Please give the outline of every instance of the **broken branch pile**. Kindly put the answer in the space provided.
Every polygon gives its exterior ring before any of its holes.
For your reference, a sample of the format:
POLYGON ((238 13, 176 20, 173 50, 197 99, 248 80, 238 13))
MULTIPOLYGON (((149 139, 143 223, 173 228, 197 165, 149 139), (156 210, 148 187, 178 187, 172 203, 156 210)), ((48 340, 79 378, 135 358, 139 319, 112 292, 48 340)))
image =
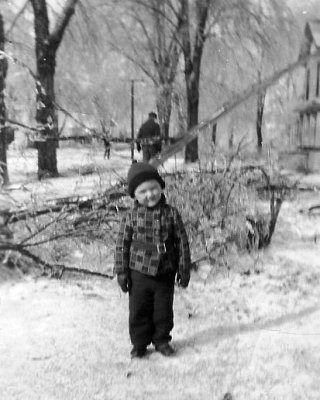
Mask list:
MULTIPOLYGON (((293 186, 278 179, 272 181, 262 166, 256 165, 243 166, 236 168, 229 165, 226 169, 187 171, 166 175, 167 195, 170 203, 174 204, 181 211, 186 224, 190 240, 194 264, 206 258, 215 264, 222 252, 231 244, 236 244, 239 249, 263 248, 270 244, 282 203, 293 186), (249 191, 253 191, 261 197, 266 197, 269 202, 269 216, 261 221, 252 211, 252 203, 247 200, 249 191)), ((42 268, 44 273, 49 271, 51 275, 59 277, 66 271, 111 278, 113 275, 67 265, 57 260, 56 253, 62 253, 61 248, 66 247, 66 243, 74 250, 75 244, 80 242, 88 246, 99 242, 112 254, 116 230, 120 216, 130 205, 131 201, 126 194, 124 183, 121 182, 107 190, 101 195, 53 199, 32 209, 19 210, 10 212, 5 225, 14 227, 14 236, 0 239, 0 251, 16 252, 29 259, 42 268), (42 257, 47 251, 50 258, 56 262, 46 260, 42 257)), ((70 251, 63 250, 68 256, 70 251)))

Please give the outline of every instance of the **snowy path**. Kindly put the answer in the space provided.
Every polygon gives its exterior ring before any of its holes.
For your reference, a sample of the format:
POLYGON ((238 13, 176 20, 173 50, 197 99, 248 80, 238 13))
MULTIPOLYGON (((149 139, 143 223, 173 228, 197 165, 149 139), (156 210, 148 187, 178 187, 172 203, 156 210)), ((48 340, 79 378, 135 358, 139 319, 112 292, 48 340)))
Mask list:
MULTIPOLYGON (((114 281, 90 280, 27 280, 0 284, 0 400, 7 400, 150 400, 170 399, 179 400, 220 400, 226 392, 232 392, 234 400, 320 400, 319 376, 320 372, 320 216, 308 216, 298 211, 319 202, 319 193, 305 193, 292 203, 285 202, 282 207, 273 241, 269 249, 260 253, 256 260, 236 257, 233 270, 207 276, 212 267, 202 266, 198 272, 193 274, 190 286, 186 292, 177 290, 175 300, 175 327, 173 331, 173 345, 177 351, 176 356, 169 359, 151 351, 146 359, 129 361, 130 346, 127 328, 127 297, 121 294, 114 281), (261 273, 248 275, 239 274, 241 259, 247 269, 252 263, 261 273)), ((70 175, 65 165, 65 178, 32 184, 26 198, 32 194, 50 196, 59 193, 61 197, 70 194, 71 185, 81 178, 70 175)), ((120 156, 111 160, 118 173, 130 160, 123 161, 120 156)), ((79 189, 92 191, 92 177, 84 177, 79 189)), ((74 168, 74 160, 70 160, 70 168, 74 168)), ((18 170, 11 175, 18 178, 18 170)))
POLYGON ((318 381, 320 369, 320 306, 316 301, 318 289, 304 301, 293 304, 292 297, 288 297, 274 287, 271 297, 261 277, 250 280, 237 277, 230 283, 230 279, 222 279, 211 285, 204 285, 195 277, 187 292, 177 291, 175 302, 175 324, 173 344, 177 351, 176 357, 167 359, 151 351, 146 359, 130 361, 129 356, 130 347, 127 331, 127 298, 119 292, 114 281, 79 281, 75 282, 39 280, 0 285, 0 355, 0 386, 1 400, 65 399, 220 399, 226 391, 232 392, 235 399, 299 399, 318 400, 320 396, 318 381), (259 291, 264 291, 269 299, 266 304, 259 304, 259 291), (265 315, 258 317, 257 310, 276 302, 277 308, 265 308, 265 315))

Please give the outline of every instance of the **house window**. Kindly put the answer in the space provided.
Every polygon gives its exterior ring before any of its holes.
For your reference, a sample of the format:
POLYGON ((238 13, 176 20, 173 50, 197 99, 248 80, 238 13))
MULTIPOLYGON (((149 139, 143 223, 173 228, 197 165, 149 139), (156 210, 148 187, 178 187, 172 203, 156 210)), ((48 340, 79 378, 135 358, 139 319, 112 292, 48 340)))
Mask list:
POLYGON ((317 133, 317 115, 318 114, 314 113, 312 115, 313 122, 312 120, 313 136, 313 141, 314 145, 316 145, 317 133))
POLYGON ((308 68, 306 76, 306 100, 309 100, 309 92, 310 86, 309 88, 310 82, 310 71, 308 68))
POLYGON ((318 62, 317 65, 317 73, 316 88, 316 97, 320 96, 319 95, 320 89, 320 62, 318 62))

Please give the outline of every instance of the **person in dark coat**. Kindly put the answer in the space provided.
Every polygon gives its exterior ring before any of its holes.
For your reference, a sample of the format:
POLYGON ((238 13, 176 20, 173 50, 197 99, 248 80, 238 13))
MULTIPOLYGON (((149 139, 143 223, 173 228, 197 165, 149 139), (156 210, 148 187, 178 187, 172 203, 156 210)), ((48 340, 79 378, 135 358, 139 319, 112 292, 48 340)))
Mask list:
POLYGON ((105 150, 104 155, 104 160, 106 157, 106 155, 108 159, 110 159, 110 155, 111 145, 110 141, 107 136, 105 136, 101 139, 103 140, 105 150))
POLYGON ((123 292, 129 292, 129 333, 133 347, 131 351, 131 357, 143 357, 146 353, 147 346, 152 343, 157 351, 166 356, 172 355, 174 350, 169 343, 172 338, 170 333, 173 328, 173 307, 174 287, 175 279, 181 287, 185 288, 189 285, 191 261, 188 238, 180 215, 176 208, 168 204, 162 191, 165 187, 165 183, 155 168, 147 163, 140 162, 132 164, 128 174, 128 192, 134 200, 133 207, 122 217, 116 242, 114 271, 117 276, 118 283, 123 292))
POLYGON ((108 159, 110 159, 111 141, 110 143, 110 132, 108 129, 107 131, 105 127, 101 122, 102 128, 102 139, 104 146, 105 151, 104 152, 104 160, 107 156, 108 159))
POLYGON ((161 152, 161 144, 160 125, 156 122, 157 114, 151 111, 148 116, 148 120, 143 123, 140 128, 138 133, 136 142, 137 144, 137 149, 139 153, 142 147, 143 158, 143 162, 147 162, 156 155, 161 152))

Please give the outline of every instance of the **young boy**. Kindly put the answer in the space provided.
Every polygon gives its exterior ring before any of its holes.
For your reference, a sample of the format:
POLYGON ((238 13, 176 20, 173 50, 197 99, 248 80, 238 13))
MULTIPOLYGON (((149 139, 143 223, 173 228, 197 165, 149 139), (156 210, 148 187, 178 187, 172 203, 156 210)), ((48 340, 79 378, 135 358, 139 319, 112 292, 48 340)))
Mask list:
POLYGON ((132 165, 128 173, 128 191, 131 197, 135 199, 133 206, 122 219, 116 243, 115 260, 115 270, 118 282, 123 292, 129 292, 129 333, 133 347, 131 351, 131 357, 143 357, 146 353, 147 346, 152 342, 157 351, 166 356, 172 355, 174 351, 170 345, 171 337, 170 333, 173 328, 173 300, 175 276, 180 287, 186 288, 189 284, 191 263, 188 239, 180 216, 177 210, 168 204, 162 191, 165 187, 165 183, 155 168, 146 163, 139 162, 132 165))

